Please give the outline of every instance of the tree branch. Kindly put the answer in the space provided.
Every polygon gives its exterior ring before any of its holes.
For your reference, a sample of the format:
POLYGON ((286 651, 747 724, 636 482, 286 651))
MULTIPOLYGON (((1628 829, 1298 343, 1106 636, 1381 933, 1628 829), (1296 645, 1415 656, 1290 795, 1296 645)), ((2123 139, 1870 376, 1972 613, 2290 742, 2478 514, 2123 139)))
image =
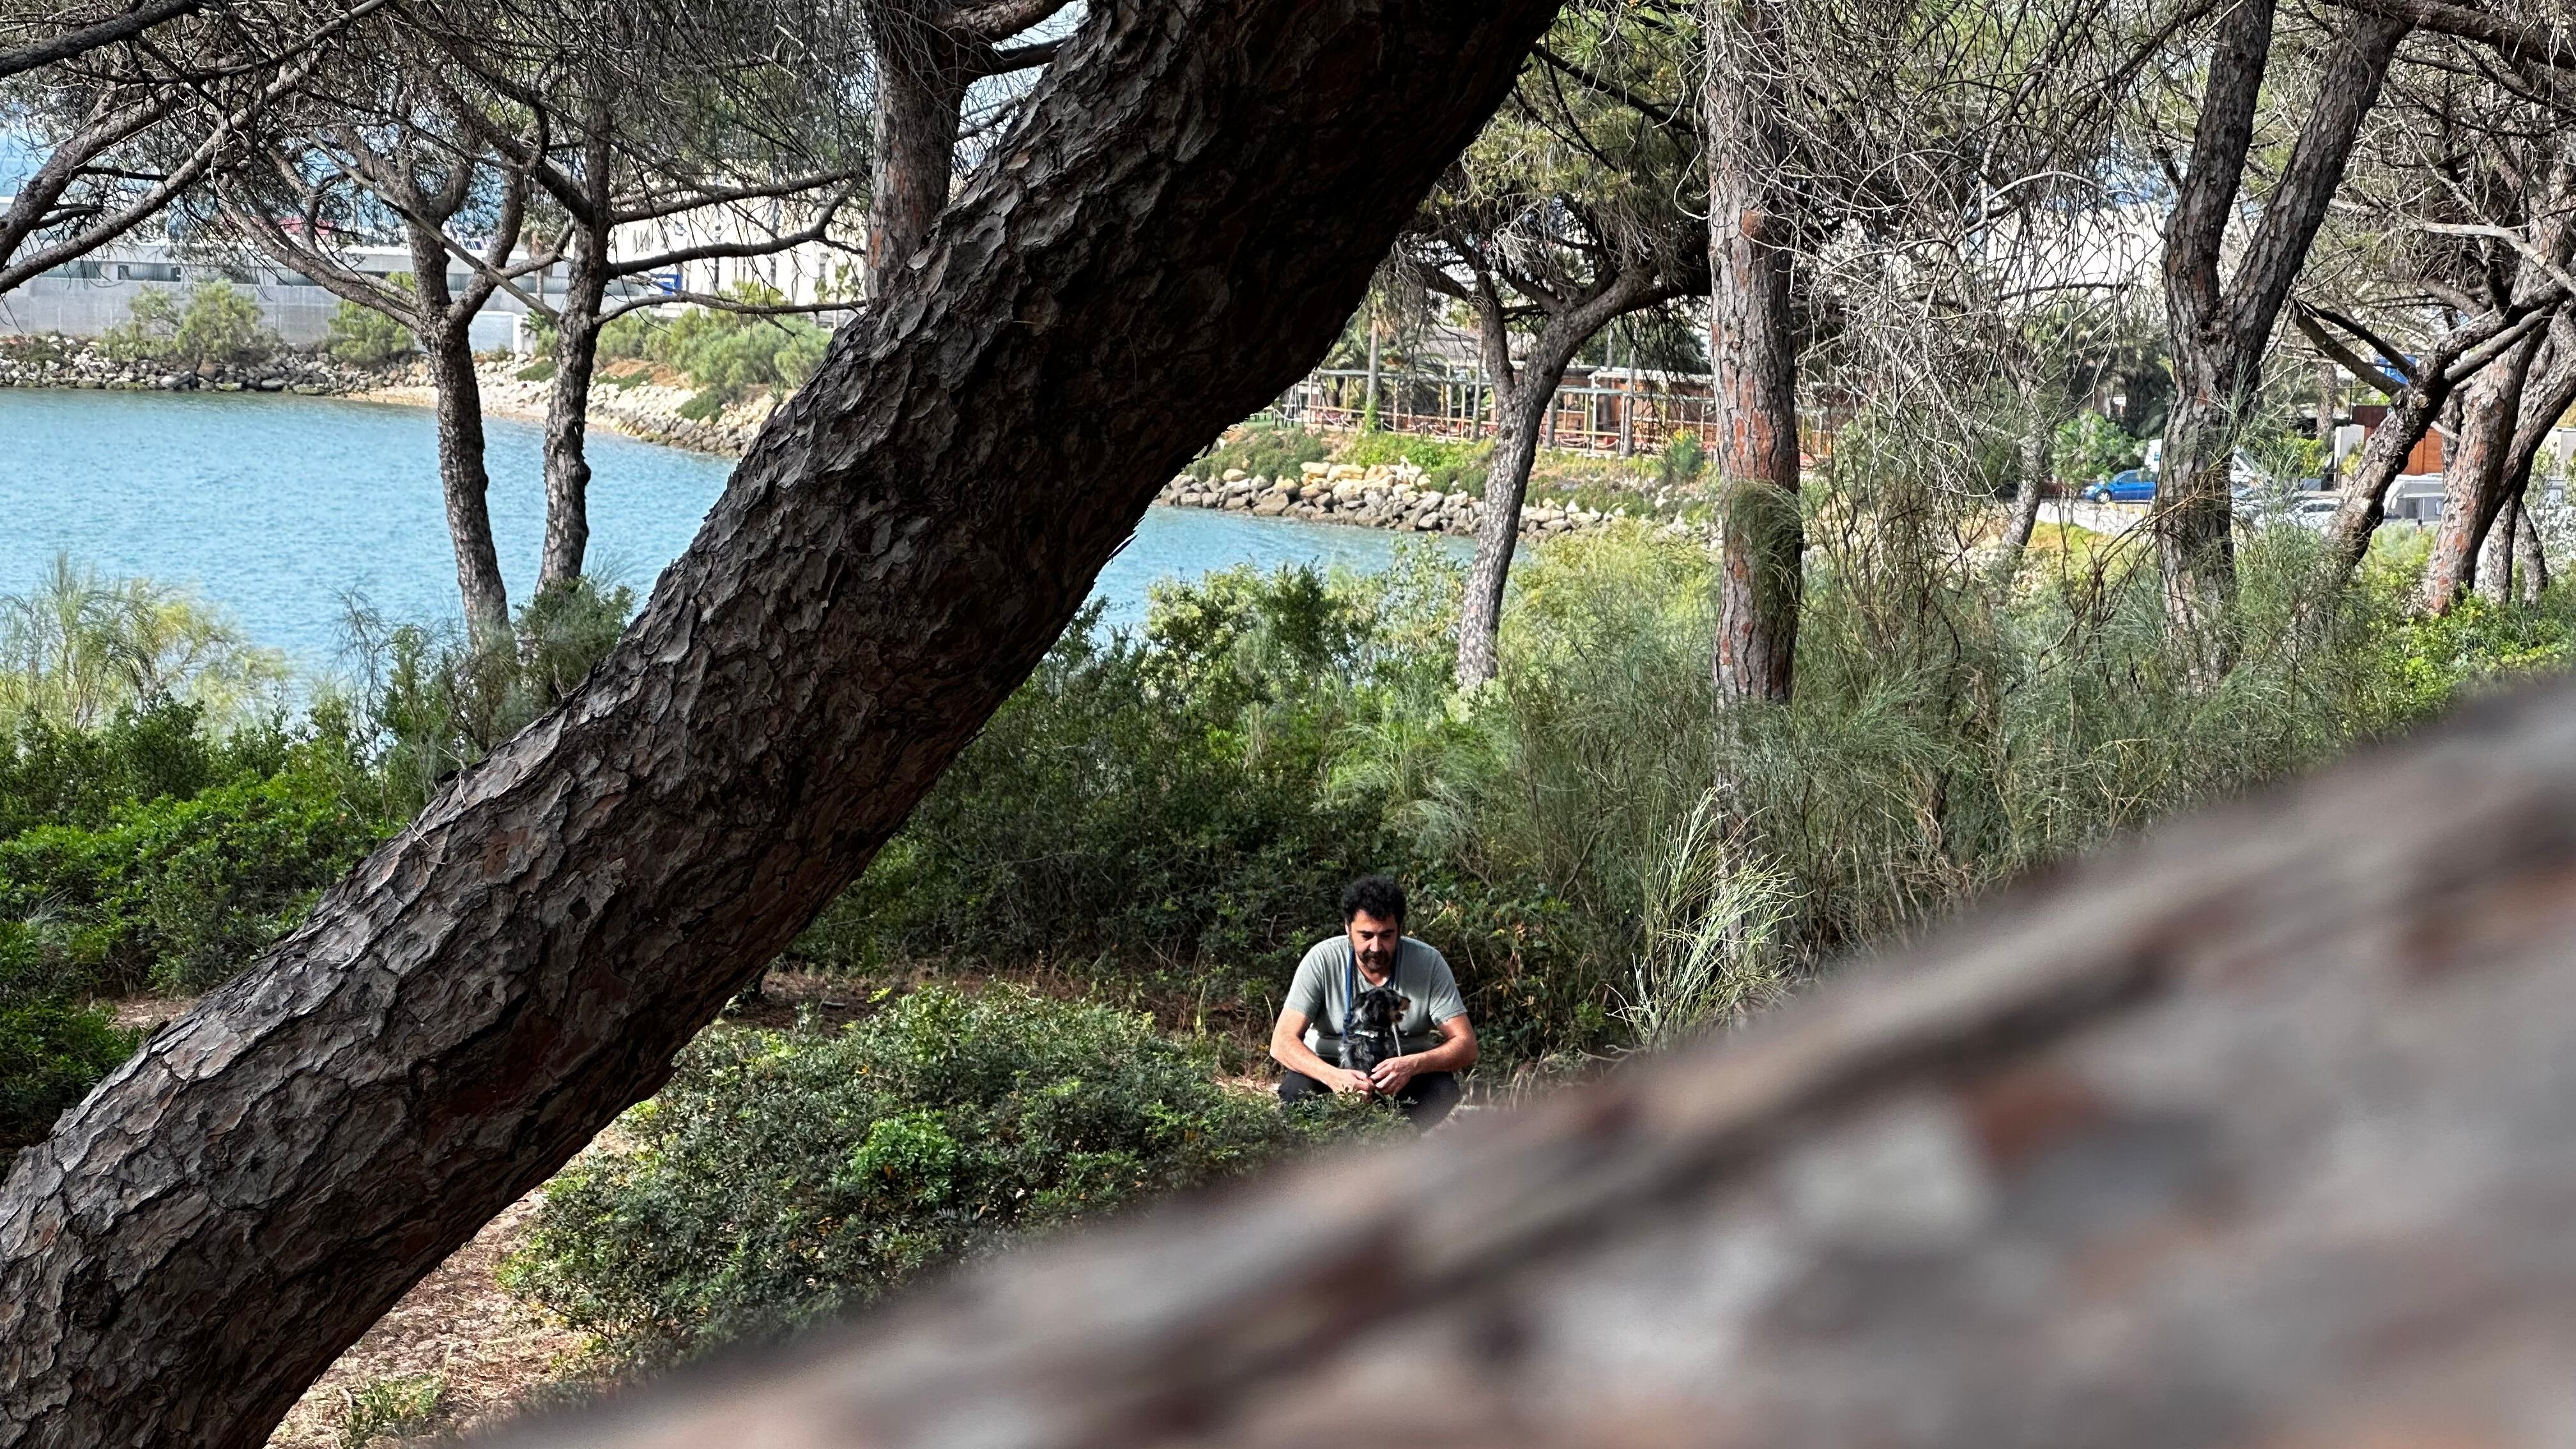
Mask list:
POLYGON ((0 54, 0 79, 76 57, 135 35, 153 26, 198 10, 205 0, 149 0, 145 4, 116 17, 7 54, 0 54))

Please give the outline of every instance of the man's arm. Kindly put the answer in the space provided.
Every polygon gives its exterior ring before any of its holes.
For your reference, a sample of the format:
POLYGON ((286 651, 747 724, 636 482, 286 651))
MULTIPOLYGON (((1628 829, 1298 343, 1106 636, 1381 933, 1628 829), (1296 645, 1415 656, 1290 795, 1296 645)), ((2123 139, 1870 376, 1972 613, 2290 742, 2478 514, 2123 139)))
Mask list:
POLYGON ((1311 1078, 1335 1092, 1369 1092, 1371 1084, 1367 1075, 1328 1063, 1303 1042, 1310 1021, 1305 1013, 1292 1008, 1283 1010, 1275 1025, 1270 1045, 1270 1056, 1283 1067, 1311 1078))
POLYGON ((1471 1024, 1463 1013, 1433 1026, 1443 1039, 1440 1045, 1425 1052, 1398 1056, 1379 1063, 1369 1079, 1379 1092, 1392 1093, 1400 1090, 1415 1076, 1425 1073, 1462 1071, 1473 1065, 1478 1055, 1477 1041, 1471 1024))

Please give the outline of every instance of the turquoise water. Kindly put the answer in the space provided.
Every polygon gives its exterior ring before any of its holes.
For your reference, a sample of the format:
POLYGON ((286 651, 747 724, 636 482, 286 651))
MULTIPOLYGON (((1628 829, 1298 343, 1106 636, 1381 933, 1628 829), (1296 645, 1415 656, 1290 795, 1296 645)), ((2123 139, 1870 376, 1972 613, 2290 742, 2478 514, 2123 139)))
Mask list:
MULTIPOLYGON (((453 619, 459 609, 437 478, 433 419, 423 408, 271 395, 0 390, 0 592, 22 592, 46 572, 59 552, 101 572, 188 584, 232 615, 254 642, 283 650, 300 669, 325 672, 339 663, 347 599, 359 595, 391 621, 453 619)), ((1096 586, 1113 621, 1138 619, 1151 582, 1247 562, 1269 567, 1294 561, 1372 569, 1392 558, 1394 534, 1204 511, 1154 508, 1096 586)), ((731 460, 593 434, 590 559, 595 569, 642 592, 689 542, 732 468, 731 460)), ((543 528, 541 435, 536 426, 495 418, 488 423, 492 525, 514 601, 531 587, 543 528)))

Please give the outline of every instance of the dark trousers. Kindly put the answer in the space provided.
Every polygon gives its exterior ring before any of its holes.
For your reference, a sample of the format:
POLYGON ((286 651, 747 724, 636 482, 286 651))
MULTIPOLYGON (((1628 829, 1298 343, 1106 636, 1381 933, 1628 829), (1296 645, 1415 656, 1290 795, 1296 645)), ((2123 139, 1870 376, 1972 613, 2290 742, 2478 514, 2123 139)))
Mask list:
MULTIPOLYGON (((1392 1097, 1395 1103, 1415 1126, 1426 1129, 1443 1120, 1459 1102, 1462 1090, 1451 1072, 1428 1072, 1415 1075, 1392 1097)), ((1293 1104, 1308 1099, 1328 1097, 1332 1094, 1323 1084, 1303 1074, 1288 1069, 1284 1074, 1278 1089, 1283 1104, 1293 1104)))

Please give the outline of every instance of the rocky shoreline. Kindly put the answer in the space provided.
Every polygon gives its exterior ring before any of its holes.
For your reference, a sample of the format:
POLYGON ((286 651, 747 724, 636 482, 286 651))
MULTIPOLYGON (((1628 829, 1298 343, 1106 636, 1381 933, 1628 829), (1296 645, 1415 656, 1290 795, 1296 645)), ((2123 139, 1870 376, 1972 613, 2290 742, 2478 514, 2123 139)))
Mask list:
MULTIPOLYGON (((1483 515, 1483 502, 1467 494, 1422 487, 1423 471, 1408 464, 1369 466, 1305 463, 1295 477, 1246 476, 1240 469, 1213 476, 1179 475, 1163 488, 1155 501, 1169 506, 1202 508, 1399 531, 1475 536, 1483 515)), ((1536 498, 1524 505, 1518 527, 1522 539, 1540 539, 1605 528, 1639 516, 1616 508, 1607 512, 1536 498)), ((1669 521, 1660 526, 1678 535, 1687 526, 1669 521)))
POLYGON ((384 386, 388 379, 386 372, 355 367, 320 354, 283 353, 263 362, 238 366, 201 365, 188 370, 151 362, 112 360, 91 340, 42 334, 0 337, 0 388, 136 391, 179 391, 254 392, 344 396, 384 386))

